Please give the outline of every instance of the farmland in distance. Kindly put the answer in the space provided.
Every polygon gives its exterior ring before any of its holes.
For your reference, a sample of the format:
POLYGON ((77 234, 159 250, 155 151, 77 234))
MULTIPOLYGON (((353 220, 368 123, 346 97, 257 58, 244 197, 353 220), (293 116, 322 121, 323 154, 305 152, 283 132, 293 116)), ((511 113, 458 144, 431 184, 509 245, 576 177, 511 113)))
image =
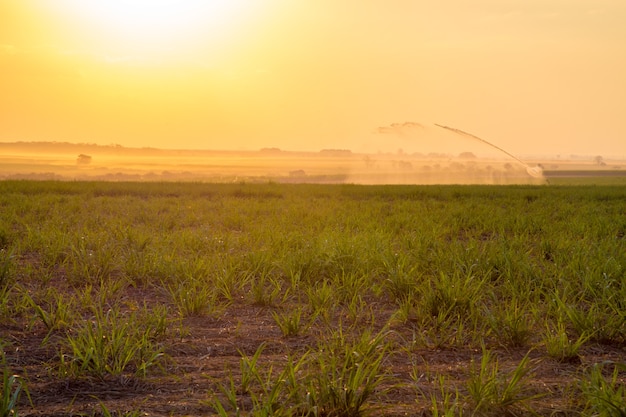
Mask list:
POLYGON ((621 158, 603 158, 599 156, 538 156, 517 160, 502 152, 480 155, 480 147, 473 152, 439 153, 406 153, 401 150, 395 152, 359 153, 344 149, 323 149, 319 151, 303 152, 286 151, 274 148, 266 148, 255 151, 168 150, 149 148, 128 148, 117 145, 107 146, 50 142, 0 143, 0 179, 31 179, 38 180, 174 182, 186 181, 219 183, 236 182, 261 183, 270 181, 282 183, 419 184, 489 184, 496 185, 519 184, 606 184, 617 185, 626 183, 626 162, 621 158))

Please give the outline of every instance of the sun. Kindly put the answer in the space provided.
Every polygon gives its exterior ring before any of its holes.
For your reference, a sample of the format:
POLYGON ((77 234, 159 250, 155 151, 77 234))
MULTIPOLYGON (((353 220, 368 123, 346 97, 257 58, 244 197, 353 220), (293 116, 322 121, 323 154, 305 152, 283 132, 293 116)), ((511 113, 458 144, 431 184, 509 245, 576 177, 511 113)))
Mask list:
POLYGON ((147 51, 165 50, 169 48, 182 48, 189 45, 224 42, 238 32, 243 30, 250 17, 255 15, 261 0, 56 0, 57 9, 65 13, 87 38, 94 39, 106 46, 112 46, 127 50, 131 49, 147 51))

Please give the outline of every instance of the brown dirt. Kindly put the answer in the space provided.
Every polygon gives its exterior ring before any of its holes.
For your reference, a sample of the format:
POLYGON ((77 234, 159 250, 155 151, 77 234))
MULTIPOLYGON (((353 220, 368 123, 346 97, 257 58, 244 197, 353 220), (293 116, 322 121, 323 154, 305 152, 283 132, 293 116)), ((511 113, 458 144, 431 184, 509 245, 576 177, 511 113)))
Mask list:
MULTIPOLYGON (((139 410, 146 416, 207 416, 216 414, 208 402, 214 393, 219 393, 219 384, 225 384, 231 372, 237 379, 241 354, 252 356, 261 344, 266 343, 260 362, 261 368, 271 365, 278 369, 291 356, 315 346, 318 336, 329 330, 319 322, 302 337, 284 337, 272 317, 273 307, 252 305, 244 299, 228 308, 220 318, 195 317, 172 321, 165 343, 168 360, 162 370, 155 370, 143 379, 129 373, 120 377, 100 379, 86 377, 77 379, 59 377, 56 345, 62 334, 52 335, 48 343, 41 344, 48 332, 39 320, 23 317, 0 325, 0 337, 9 343, 5 348, 10 369, 24 377, 30 396, 22 395, 19 413, 24 416, 102 415, 100 403, 116 413, 139 410)), ((481 351, 475 348, 447 349, 432 349, 421 347, 407 350, 396 349, 386 360, 385 369, 392 377, 368 405, 375 407, 371 415, 401 416, 410 415, 431 415, 429 394, 438 392, 435 375, 445 375, 450 384, 463 390, 472 358, 479 358, 481 351), (414 363, 417 367, 418 380, 411 378, 414 363)), ((578 363, 560 363, 549 358, 540 347, 526 346, 522 348, 507 349, 493 345, 503 369, 513 369, 529 350, 535 366, 534 375, 530 383, 530 392, 544 395, 533 403, 533 409, 543 415, 577 415, 580 409, 573 391, 575 382, 589 365, 609 360, 623 362, 626 356, 622 348, 592 345, 586 347, 578 363)), ((393 346, 407 346, 406 341, 411 340, 414 330, 409 323, 394 327, 388 337, 393 346)), ((134 297, 140 305, 146 300, 150 305, 164 302, 158 293, 130 288, 125 297, 134 297)), ((377 323, 386 323, 392 311, 374 306, 377 323)), ((365 318, 363 325, 351 327, 351 331, 356 333, 366 325, 365 318)), ((347 322, 339 313, 336 320, 347 322)))

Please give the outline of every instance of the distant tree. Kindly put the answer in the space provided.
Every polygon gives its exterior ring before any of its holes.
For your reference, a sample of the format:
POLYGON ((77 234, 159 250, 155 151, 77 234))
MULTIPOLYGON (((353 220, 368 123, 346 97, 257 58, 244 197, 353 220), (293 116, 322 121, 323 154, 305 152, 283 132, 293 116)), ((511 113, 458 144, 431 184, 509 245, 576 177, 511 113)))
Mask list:
POLYGON ((264 148, 260 149, 260 152, 265 153, 278 153, 282 152, 281 149, 274 147, 270 147, 272 148, 264 148))
POLYGON ((295 178, 297 178, 306 177, 306 173, 304 170, 300 169, 298 170, 294 170, 289 172, 289 176, 295 178))
POLYGON ((464 159, 475 159, 477 158, 475 154, 471 152, 462 152, 459 154, 459 158, 464 159))
POLYGON ((92 157, 89 155, 83 154, 79 154, 77 158, 77 164, 80 165, 87 165, 91 163, 92 161, 92 157))
POLYGON ((461 171, 465 169, 466 167, 462 164, 458 162, 453 162, 451 163, 450 164, 450 168, 455 171, 461 171))
POLYGON ((398 168, 403 169, 412 169, 413 167, 412 163, 410 161, 406 161, 400 160, 402 161, 398 161, 398 168))
POLYGON ((595 157, 594 160, 597 165, 606 165, 602 156, 600 155, 599 155, 595 157))

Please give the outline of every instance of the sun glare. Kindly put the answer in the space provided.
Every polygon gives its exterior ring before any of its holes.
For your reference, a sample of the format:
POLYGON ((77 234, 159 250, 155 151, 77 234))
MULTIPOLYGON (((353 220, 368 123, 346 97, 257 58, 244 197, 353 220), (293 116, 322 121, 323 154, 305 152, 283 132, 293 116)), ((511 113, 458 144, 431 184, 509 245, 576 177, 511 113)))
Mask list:
POLYGON ((239 31, 243 31, 249 17, 254 15, 258 0, 62 0, 63 9, 88 37, 96 38, 99 42, 109 46, 115 46, 127 50, 132 48, 150 51, 171 48, 176 48, 203 43, 218 43, 226 41, 239 31))

